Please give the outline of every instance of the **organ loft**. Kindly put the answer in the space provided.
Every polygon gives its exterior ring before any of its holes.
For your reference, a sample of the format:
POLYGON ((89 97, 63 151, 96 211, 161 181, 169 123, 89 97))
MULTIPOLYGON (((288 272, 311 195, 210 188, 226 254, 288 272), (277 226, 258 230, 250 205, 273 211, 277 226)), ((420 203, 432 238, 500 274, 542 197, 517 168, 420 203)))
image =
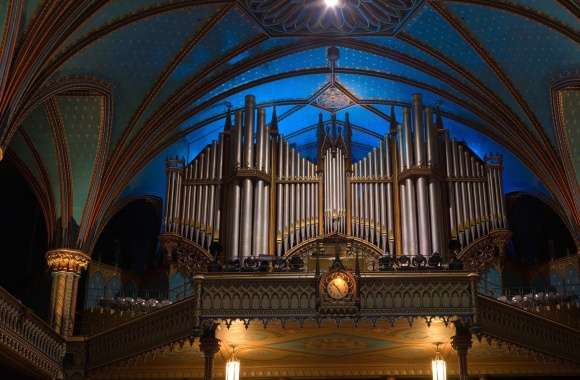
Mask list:
POLYGON ((580 378, 580 9, 579 1, 485 0, 0 0, 0 380, 509 380, 524 378, 559 380, 580 378))

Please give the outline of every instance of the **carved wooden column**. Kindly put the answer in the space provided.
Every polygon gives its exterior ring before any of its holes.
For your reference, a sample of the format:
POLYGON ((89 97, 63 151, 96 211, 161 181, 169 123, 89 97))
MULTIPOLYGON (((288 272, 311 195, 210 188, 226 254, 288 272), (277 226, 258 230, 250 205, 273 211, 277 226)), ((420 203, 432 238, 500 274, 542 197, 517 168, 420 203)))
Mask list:
POLYGON ((199 346, 202 353, 204 357, 204 380, 213 380, 214 358, 215 354, 219 352, 220 348, 220 340, 216 338, 215 333, 216 327, 217 329, 217 324, 215 324, 208 328, 204 328, 203 332, 200 338, 200 342, 199 346))
POLYGON ((472 339, 471 332, 468 325, 467 325, 461 321, 456 321, 455 324, 456 333, 451 339, 451 344, 454 350, 457 352, 459 365, 459 380, 468 380, 468 369, 467 356, 469 348, 471 348, 472 344, 472 339))
POLYGON ((46 256, 47 264, 51 271, 52 275, 51 301, 50 310, 50 318, 51 324, 56 332, 64 336, 71 336, 73 332, 78 288, 78 281, 82 270, 87 268, 90 261, 90 257, 82 252, 77 250, 67 249, 56 249, 47 252, 46 256))

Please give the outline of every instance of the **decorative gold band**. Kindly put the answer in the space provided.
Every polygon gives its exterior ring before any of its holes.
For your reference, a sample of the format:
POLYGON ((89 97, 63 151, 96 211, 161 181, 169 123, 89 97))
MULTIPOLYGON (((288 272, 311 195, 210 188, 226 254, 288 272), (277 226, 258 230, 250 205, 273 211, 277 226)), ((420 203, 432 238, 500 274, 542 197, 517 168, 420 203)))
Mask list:
POLYGON ((86 269, 92 258, 79 250, 67 249, 54 249, 56 250, 51 250, 46 253, 47 266, 54 272, 71 272, 79 274, 84 269, 86 269))

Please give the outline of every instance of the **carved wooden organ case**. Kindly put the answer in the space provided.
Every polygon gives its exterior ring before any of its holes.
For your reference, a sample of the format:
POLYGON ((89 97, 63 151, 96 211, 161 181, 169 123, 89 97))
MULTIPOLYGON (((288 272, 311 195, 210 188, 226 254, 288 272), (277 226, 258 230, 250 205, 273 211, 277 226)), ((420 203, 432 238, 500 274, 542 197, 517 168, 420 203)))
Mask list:
POLYGON ((371 245, 377 251, 398 256, 432 255, 435 251, 446 255, 450 240, 456 240, 462 248, 495 230, 506 228, 502 179, 502 162, 499 156, 487 156, 482 160, 464 143, 452 139, 442 125, 440 116, 422 105, 420 95, 414 95, 412 108, 404 108, 402 123, 398 124, 392 111, 390 130, 368 154, 357 162, 353 162, 351 147, 351 126, 347 116, 344 129, 325 128, 320 118, 318 128, 318 162, 309 161, 278 133, 275 110, 271 122, 267 123, 263 107, 256 109, 254 96, 247 95, 244 109, 235 112, 233 123, 229 114, 223 132, 189 164, 177 158, 167 160, 167 193, 165 206, 164 233, 181 238, 201 251, 208 253, 213 242, 219 243, 226 259, 254 257, 263 255, 287 256, 298 246, 338 236, 371 245))

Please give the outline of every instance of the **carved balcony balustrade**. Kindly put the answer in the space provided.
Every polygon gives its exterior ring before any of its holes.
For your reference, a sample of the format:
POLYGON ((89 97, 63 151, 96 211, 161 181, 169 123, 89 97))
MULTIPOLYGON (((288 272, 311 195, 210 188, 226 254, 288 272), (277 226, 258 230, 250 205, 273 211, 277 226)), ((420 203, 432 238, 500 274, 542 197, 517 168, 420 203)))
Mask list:
POLYGON ((4 289, 0 286, 0 353, 7 356, 11 362, 19 364, 25 370, 33 375, 45 378, 62 378, 62 361, 65 354, 65 340, 59 335, 46 323, 4 289))
POLYGON ((544 354, 580 364, 580 331, 541 316, 483 295, 478 295, 477 304, 477 335, 509 344, 515 347, 522 347, 531 351, 544 354))

